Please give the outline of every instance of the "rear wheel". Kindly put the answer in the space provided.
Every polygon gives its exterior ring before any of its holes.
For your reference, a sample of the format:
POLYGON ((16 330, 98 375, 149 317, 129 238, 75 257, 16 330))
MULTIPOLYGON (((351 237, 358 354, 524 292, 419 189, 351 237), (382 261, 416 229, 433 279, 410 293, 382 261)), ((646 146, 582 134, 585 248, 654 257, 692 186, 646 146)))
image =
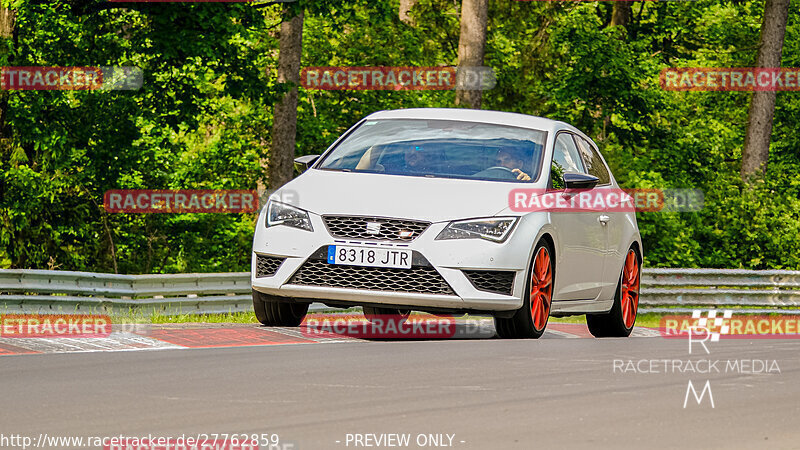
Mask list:
POLYGON ((399 323, 404 322, 410 316, 411 310, 407 309, 400 309, 379 307, 363 306, 363 312, 365 316, 370 322, 374 322, 382 320, 390 319, 399 323))
POLYGON ((534 256, 530 267, 525 296, 522 307, 510 318, 505 319, 494 317, 495 325, 499 338, 540 338, 544 332, 549 318, 552 302, 554 275, 554 260, 551 255, 551 250, 545 241, 540 241, 534 251, 534 256))
POLYGON ((637 315, 639 298, 641 265, 639 257, 635 249, 631 248, 628 252, 624 263, 612 309, 608 313, 600 314, 587 314, 586 319, 589 330, 595 337, 628 337, 633 329, 637 315))
POLYGON ((262 325, 269 326, 278 326, 295 327, 300 325, 308 311, 309 304, 282 301, 280 297, 272 296, 252 289, 252 295, 255 315, 257 319, 262 325))

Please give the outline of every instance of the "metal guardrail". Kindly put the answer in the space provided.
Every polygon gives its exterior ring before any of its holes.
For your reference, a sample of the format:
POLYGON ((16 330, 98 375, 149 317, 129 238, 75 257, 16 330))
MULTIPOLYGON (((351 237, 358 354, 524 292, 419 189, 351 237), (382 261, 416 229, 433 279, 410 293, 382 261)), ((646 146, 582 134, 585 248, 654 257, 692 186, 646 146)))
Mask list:
MULTIPOLYGON (((133 311, 146 314, 157 313, 166 315, 240 312, 252 310, 250 279, 249 272, 227 273, 149 275, 121 275, 80 272, 11 269, 0 271, 0 313, 83 313, 98 312, 129 313, 133 311)), ((707 305, 721 306, 800 307, 800 271, 783 271, 779 270, 759 271, 720 269, 659 269, 643 270, 641 303, 645 308, 655 306, 707 305)))
POLYGON ((13 270, 0 270, 0 312, 11 313, 74 313, 106 312, 121 313, 140 312, 145 314, 158 313, 166 315, 241 312, 252 311, 252 301, 249 273, 227 273, 144 275, 124 275, 42 270, 13 270))
POLYGON ((676 269, 658 268, 644 270, 642 276, 642 289, 640 303, 644 305, 697 305, 783 307, 800 307, 800 271, 770 270, 757 271, 734 269, 676 269))

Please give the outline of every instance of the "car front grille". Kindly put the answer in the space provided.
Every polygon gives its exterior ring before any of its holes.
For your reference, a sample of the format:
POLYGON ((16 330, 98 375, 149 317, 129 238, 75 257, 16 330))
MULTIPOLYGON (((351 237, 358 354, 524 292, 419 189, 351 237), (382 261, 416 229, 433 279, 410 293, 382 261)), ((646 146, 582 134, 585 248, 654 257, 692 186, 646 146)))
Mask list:
POLYGON ((277 257, 261 255, 257 255, 256 266, 256 277, 271 277, 276 273, 278 269, 285 259, 277 257))
POLYGON ((344 238, 407 242, 412 241, 428 228, 431 223, 420 221, 375 217, 351 216, 323 216, 324 222, 330 234, 335 237, 344 238))
POLYGON ((491 271, 469 270, 463 270, 464 273, 476 289, 484 291, 507 295, 513 295, 513 283, 515 275, 515 271, 491 271))
POLYGON ((455 295, 451 288, 434 267, 428 266, 413 266, 409 269, 352 266, 330 264, 322 260, 307 260, 288 282, 291 284, 381 291, 455 295))

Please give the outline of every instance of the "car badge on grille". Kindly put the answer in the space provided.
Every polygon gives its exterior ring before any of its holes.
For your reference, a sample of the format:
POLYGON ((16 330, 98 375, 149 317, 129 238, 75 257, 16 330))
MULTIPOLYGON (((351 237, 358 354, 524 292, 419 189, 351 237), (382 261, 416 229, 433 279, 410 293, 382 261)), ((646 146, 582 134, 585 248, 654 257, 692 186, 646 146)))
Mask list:
POLYGON ((413 231, 407 230, 401 230, 398 234, 399 237, 402 238, 407 238, 411 237, 414 233, 413 231))
POLYGON ((369 234, 380 234, 380 232, 381 224, 376 222, 367 222, 366 225, 366 232, 369 234))

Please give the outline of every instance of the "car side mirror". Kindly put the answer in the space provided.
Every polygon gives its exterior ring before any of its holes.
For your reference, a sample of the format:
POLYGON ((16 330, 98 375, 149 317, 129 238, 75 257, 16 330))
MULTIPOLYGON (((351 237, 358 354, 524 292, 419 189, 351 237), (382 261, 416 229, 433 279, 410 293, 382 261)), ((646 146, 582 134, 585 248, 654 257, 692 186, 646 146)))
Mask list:
POLYGON ((567 190, 588 190, 594 188, 599 182, 599 178, 588 174, 570 173, 565 173, 563 176, 564 183, 567 190))
POLYGON ((306 171, 321 155, 304 155, 294 159, 294 163, 301 166, 301 171, 306 171))

